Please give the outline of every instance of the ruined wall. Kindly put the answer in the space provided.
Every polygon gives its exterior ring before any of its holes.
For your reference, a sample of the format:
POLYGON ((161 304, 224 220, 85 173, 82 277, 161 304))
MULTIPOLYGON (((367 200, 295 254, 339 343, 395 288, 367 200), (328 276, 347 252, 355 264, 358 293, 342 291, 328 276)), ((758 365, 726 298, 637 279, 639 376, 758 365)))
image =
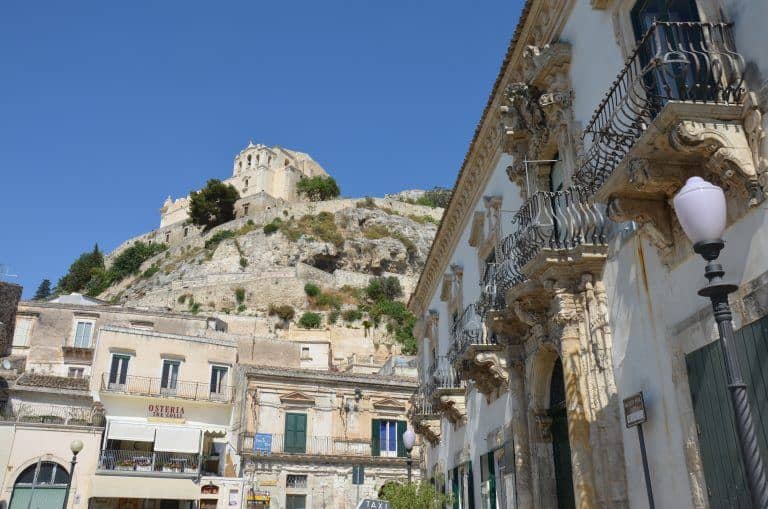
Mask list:
POLYGON ((10 351, 13 335, 17 305, 20 299, 22 291, 22 287, 18 285, 0 281, 0 355, 7 355, 10 351))

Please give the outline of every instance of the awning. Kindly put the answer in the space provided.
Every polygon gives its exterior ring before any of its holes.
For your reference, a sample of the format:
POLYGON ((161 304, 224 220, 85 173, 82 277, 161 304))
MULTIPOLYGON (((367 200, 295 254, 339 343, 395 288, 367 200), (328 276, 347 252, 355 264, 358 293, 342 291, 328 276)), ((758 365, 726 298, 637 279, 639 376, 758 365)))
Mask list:
POLYGON ((191 479, 138 477, 107 475, 92 475, 91 497, 108 498, 157 499, 195 500, 200 496, 200 487, 191 479))
POLYGON ((138 441, 143 442, 153 442, 155 439, 155 427, 140 423, 120 421, 111 421, 109 427, 107 439, 138 441))
POLYGON ((198 453, 200 449, 200 428, 170 426, 157 427, 154 447, 155 451, 173 452, 182 453, 198 453))

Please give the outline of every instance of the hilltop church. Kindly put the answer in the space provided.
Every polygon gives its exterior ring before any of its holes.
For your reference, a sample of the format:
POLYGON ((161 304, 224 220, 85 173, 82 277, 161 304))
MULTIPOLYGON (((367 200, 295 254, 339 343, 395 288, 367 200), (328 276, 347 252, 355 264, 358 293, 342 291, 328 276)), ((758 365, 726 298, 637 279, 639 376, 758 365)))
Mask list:
MULTIPOLYGON (((289 150, 278 146, 270 147, 249 141, 248 145, 234 157, 233 175, 223 182, 232 185, 239 191, 241 197, 235 207, 237 217, 246 216, 250 213, 266 210, 281 204, 302 201, 297 195, 296 186, 301 179, 317 176, 327 176, 326 171, 306 153, 289 150)), ((188 219, 189 196, 173 200, 168 196, 161 209, 160 228, 188 219)))

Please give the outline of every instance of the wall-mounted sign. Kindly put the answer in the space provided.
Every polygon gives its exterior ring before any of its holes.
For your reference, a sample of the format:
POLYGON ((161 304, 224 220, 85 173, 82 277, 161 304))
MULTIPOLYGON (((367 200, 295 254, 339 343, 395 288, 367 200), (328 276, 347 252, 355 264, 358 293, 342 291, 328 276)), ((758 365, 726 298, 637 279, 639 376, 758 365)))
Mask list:
POLYGON ((370 499, 364 499, 358 504, 357 509, 391 509, 390 502, 386 501, 370 499))
POLYGON ((253 448, 254 452, 263 454, 267 454, 271 452, 272 435, 264 433, 255 433, 253 441, 253 448))
POLYGON ((260 487, 269 486, 277 486, 277 480, 273 479, 263 479, 258 482, 258 483, 260 487))
POLYGON ((154 417, 178 419, 184 419, 184 407, 180 406, 148 404, 148 412, 149 416, 154 417))
POLYGON ((218 494, 219 492, 219 487, 215 485, 211 484, 207 485, 205 485, 201 487, 201 493, 204 494, 218 494))
POLYGON ((623 400, 623 404, 626 424, 628 428, 641 424, 647 420, 644 404, 643 394, 640 392, 623 400))

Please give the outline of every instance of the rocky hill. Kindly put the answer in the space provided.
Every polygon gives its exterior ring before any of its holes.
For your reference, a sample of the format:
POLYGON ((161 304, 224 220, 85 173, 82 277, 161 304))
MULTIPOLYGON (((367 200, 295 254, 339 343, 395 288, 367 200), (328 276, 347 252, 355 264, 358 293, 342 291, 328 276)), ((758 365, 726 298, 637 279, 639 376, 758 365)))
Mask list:
MULTIPOLYGON (((102 292, 98 297, 117 303, 138 307, 156 308, 184 312, 262 317, 267 322, 263 330, 271 331, 295 325, 307 310, 322 316, 324 324, 344 323, 351 327, 374 327, 359 291, 374 277, 397 277, 403 290, 400 300, 405 301, 416 283, 437 228, 443 209, 417 205, 395 197, 380 199, 347 199, 289 205, 246 219, 236 219, 204 233, 190 225, 185 227, 183 237, 169 243, 162 251, 146 260, 136 273, 119 281, 102 292), (311 295, 313 286, 319 290, 319 295, 311 295)), ((160 229, 125 242, 106 258, 107 265, 121 253, 137 242, 160 244, 174 237, 160 229)))

